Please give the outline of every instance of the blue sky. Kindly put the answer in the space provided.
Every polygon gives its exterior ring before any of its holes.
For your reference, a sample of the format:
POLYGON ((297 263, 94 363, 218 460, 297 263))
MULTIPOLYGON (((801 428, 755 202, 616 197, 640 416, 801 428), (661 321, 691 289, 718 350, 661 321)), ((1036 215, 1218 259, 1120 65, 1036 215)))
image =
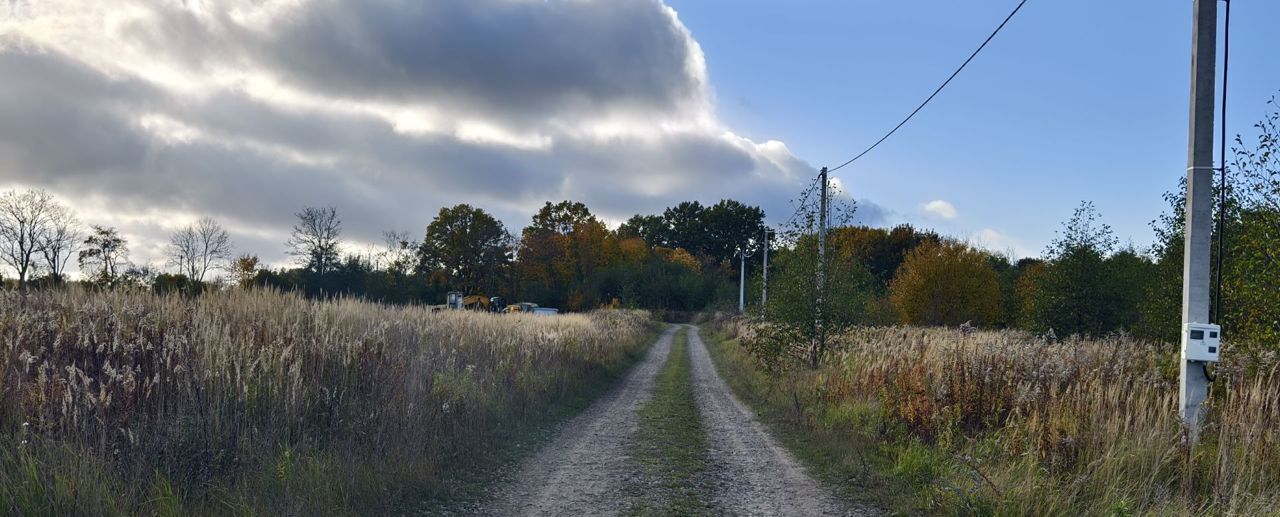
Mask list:
MULTIPOLYGON (((910 222, 964 238, 992 229, 1023 253, 1038 254, 1080 201, 1092 199, 1121 240, 1145 246, 1153 239, 1148 224, 1165 207, 1160 194, 1175 187, 1186 166, 1191 2, 1160 0, 1054 2, 1031 0, 988 48, 911 123, 867 157, 837 173, 850 192, 890 209, 892 222, 910 222), (948 220, 922 210, 922 203, 944 199, 956 208, 956 218, 948 220)), ((816 166, 840 164, 892 127, 944 80, 1018 2, 1011 0, 972 2, 921 0, 917 2, 712 0, 668 0, 703 49, 720 116, 745 137, 784 140, 796 156, 816 166)), ((1274 53, 1280 46, 1280 2, 1237 0, 1233 5, 1229 134, 1247 133, 1280 85, 1274 53)))

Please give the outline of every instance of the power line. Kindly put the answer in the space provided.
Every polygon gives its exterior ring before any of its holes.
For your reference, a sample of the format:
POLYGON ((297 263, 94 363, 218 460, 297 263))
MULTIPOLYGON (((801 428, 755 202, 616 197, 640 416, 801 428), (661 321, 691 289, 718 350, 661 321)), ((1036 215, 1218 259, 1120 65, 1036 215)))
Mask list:
POLYGON ((797 217, 804 213, 805 209, 809 203, 810 197, 817 188, 818 178, 814 177, 811 181, 809 185, 799 196, 796 209, 786 222, 779 227, 785 234, 786 228, 790 227, 797 217))
POLYGON ((1228 182, 1227 147, 1227 96, 1229 64, 1231 11, 1230 6, 1230 0, 1226 0, 1223 43, 1223 65, 1221 103, 1220 145, 1220 172, 1218 218, 1218 251, 1216 259, 1215 303, 1213 321, 1223 324, 1223 264, 1225 252, 1226 226, 1226 209, 1228 182))
POLYGON ((994 38, 1019 11, 1028 0, 1022 0, 1003 21, 969 57, 923 102, 895 127, 869 147, 852 158, 836 167, 830 168, 828 172, 834 172, 856 161, 877 147, 900 129, 917 114, 945 88, 994 38))

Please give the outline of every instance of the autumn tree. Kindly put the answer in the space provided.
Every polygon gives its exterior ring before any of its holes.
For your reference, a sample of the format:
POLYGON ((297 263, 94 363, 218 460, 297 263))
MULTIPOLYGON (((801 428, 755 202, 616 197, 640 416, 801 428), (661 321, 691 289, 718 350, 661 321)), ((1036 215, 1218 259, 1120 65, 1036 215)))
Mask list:
POLYGON ((682 267, 692 272, 699 272, 701 266, 697 259, 685 249, 681 248, 663 248, 659 247, 654 249, 654 253, 668 263, 682 267))
POLYGON ((428 226, 417 255, 417 271, 425 275, 441 271, 452 288, 468 292, 496 293, 505 288, 512 249, 512 237, 503 224, 484 211, 465 204, 461 204, 451 207, 443 208, 428 226))
POLYGON ((632 237, 630 238, 619 238, 617 245, 617 262, 620 264, 633 267, 641 265, 650 257, 652 248, 646 241, 639 237, 632 237))
POLYGON ((829 233, 829 239, 832 250, 840 260, 851 260, 861 265, 874 276, 875 276, 886 289, 910 251, 927 242, 938 243, 941 239, 936 233, 918 230, 910 225, 900 225, 890 229, 872 228, 864 226, 851 226, 835 228, 829 233))
POLYGON ((583 282, 579 276, 571 234, 578 225, 597 220, 583 203, 566 200, 555 204, 548 202, 532 217, 531 224, 522 230, 516 267, 519 294, 524 298, 545 305, 565 307, 575 286, 583 282))
POLYGON ((917 325, 959 325, 968 321, 978 325, 989 325, 1001 320, 1001 296, 999 278, 989 262, 987 255, 959 242, 926 242, 909 252, 890 285, 890 299, 901 316, 903 323, 917 325))
POLYGON ((256 255, 248 254, 243 254, 231 260, 228 268, 236 285, 242 288, 246 288, 251 287, 259 271, 260 261, 256 255))
POLYGON ((79 266, 92 280, 100 285, 107 286, 115 285, 128 265, 128 247, 126 241, 115 228, 93 225, 92 230, 82 244, 78 254, 79 266))
POLYGON ((308 271, 322 276, 337 267, 340 261, 339 251, 341 231, 341 222, 334 207, 307 207, 295 214, 298 220, 293 227, 290 238, 287 242, 289 254, 297 258, 308 271))

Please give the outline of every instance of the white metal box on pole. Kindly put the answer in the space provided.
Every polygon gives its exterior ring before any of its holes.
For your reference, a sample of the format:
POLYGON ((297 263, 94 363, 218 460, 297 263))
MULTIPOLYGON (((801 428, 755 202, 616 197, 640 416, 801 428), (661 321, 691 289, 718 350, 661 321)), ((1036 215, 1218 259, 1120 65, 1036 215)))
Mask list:
POLYGON ((1188 323, 1184 324, 1181 342, 1181 356, 1184 361, 1213 362, 1219 362, 1221 334, 1220 326, 1215 324, 1188 323))

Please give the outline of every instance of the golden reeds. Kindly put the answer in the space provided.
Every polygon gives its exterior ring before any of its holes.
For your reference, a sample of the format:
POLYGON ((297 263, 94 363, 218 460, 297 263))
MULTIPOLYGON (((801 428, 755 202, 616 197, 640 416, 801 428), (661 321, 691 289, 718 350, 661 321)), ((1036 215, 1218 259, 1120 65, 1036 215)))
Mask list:
MULTIPOLYGON (((37 458, 40 469, 24 479, 0 477, 0 512, 20 510, 22 485, 41 485, 54 509, 75 510, 100 502, 57 493, 61 490, 89 492, 89 487, 52 485, 83 483, 87 479, 55 471, 69 466, 52 461, 53 449, 68 450, 78 466, 89 462, 121 479, 139 481, 143 490, 158 475, 190 504, 205 505, 209 497, 229 497, 251 506, 259 505, 245 485, 255 483, 254 472, 275 470, 284 478, 295 456, 330 459, 337 466, 352 462, 390 473, 406 485, 429 484, 466 464, 465 452, 558 404, 589 393, 624 365, 644 346, 648 315, 632 310, 546 317, 458 312, 433 313, 427 308, 386 306, 348 299, 320 302, 264 290, 210 293, 194 299, 138 293, 70 290, 28 293, 0 292, 0 446, 0 467, 22 464, 24 456, 37 458)), ((152 496, 126 492, 118 500, 125 506, 152 496)))
MULTIPOLYGON (((1025 332, 1012 331, 964 333, 952 328, 860 328, 838 337, 835 351, 817 371, 791 371, 793 386, 813 401, 807 410, 818 414, 851 403, 873 404, 909 438, 928 447, 946 465, 933 484, 939 491, 966 484, 987 502, 986 509, 1003 514, 1070 515, 1118 513, 1189 514, 1280 514, 1280 382, 1280 363, 1274 354, 1234 355, 1228 347, 1217 369, 1201 443, 1189 448, 1177 411, 1177 348, 1138 341, 1122 334, 1098 339, 1047 340, 1025 332)), ((749 338, 750 328, 740 321, 721 326, 724 331, 749 338)))

